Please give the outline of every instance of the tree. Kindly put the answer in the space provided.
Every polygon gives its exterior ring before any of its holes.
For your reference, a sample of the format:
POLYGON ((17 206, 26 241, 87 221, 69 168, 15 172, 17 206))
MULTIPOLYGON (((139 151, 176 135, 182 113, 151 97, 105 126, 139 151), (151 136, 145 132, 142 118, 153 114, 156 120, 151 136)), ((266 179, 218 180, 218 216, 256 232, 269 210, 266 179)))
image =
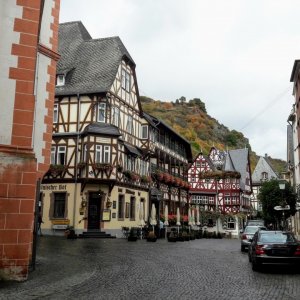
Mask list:
POLYGON ((290 209, 284 211, 285 219, 292 215, 294 215, 296 211, 296 195, 293 190, 292 186, 287 182, 285 182, 285 189, 281 190, 279 187, 279 180, 275 179, 271 179, 270 181, 267 181, 262 184, 258 197, 259 200, 262 205, 262 216, 266 223, 274 223, 272 224, 279 223, 282 219, 283 215, 282 210, 275 210, 274 207, 277 206, 282 206, 289 205, 290 209))
POLYGON ((182 104, 186 102, 186 97, 182 96, 178 99, 177 99, 176 102, 178 101, 177 100, 179 100, 180 103, 182 104))

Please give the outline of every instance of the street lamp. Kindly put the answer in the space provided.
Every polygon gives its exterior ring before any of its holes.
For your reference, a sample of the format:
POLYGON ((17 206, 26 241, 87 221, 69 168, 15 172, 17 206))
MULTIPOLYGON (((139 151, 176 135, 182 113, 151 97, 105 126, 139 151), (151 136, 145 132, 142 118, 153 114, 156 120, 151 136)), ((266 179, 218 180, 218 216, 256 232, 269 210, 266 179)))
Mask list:
POLYGON ((283 193, 284 193, 285 187, 285 181, 280 181, 279 183, 279 187, 282 192, 282 202, 281 206, 275 206, 274 209, 277 210, 282 210, 282 226, 283 230, 287 229, 285 227, 285 210, 289 210, 290 208, 290 206, 286 204, 286 201, 285 201, 283 193))

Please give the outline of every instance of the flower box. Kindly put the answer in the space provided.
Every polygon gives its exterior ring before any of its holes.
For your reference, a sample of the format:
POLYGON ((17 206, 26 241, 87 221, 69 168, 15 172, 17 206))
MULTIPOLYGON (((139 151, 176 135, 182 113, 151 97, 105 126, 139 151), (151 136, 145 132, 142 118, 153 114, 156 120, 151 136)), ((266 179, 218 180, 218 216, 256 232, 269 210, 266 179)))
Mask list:
POLYGON ((111 164, 103 163, 94 163, 92 166, 92 168, 97 170, 104 171, 110 171, 114 168, 113 167, 111 164))

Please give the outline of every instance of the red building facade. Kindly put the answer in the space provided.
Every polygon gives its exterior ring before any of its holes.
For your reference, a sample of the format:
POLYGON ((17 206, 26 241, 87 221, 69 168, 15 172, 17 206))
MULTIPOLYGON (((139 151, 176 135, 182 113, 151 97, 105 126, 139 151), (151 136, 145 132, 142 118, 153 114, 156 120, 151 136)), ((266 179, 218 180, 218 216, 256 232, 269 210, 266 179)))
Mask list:
POLYGON ((0 280, 23 280, 27 278, 32 256, 32 252, 37 181, 42 177, 49 167, 52 130, 52 120, 55 85, 56 63, 59 57, 57 53, 58 31, 58 23, 60 0, 45 1, 41 0, 20 0, 12 1, 0 0, 0 27, 6 29, 0 32, 1 43, 0 48, 1 63, 0 70, 1 77, 0 84, 1 107, 0 114, 1 125, 0 130, 0 280))

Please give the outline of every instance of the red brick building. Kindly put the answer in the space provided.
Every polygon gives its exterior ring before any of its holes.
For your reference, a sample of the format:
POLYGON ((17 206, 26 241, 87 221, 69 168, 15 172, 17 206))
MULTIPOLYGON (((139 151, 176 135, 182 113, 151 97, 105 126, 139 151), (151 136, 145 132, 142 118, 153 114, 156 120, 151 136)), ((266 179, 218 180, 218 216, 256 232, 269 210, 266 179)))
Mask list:
POLYGON ((53 105, 55 85, 56 63, 59 57, 57 52, 58 34, 58 23, 60 0, 16 0, 12 1, 0 0, 0 56, 1 60, 0 69, 0 97, 1 101, 0 118, 1 122, 0 131, 0 280, 26 280, 32 256, 32 252, 37 181, 42 177, 49 167, 52 127, 53 105))

